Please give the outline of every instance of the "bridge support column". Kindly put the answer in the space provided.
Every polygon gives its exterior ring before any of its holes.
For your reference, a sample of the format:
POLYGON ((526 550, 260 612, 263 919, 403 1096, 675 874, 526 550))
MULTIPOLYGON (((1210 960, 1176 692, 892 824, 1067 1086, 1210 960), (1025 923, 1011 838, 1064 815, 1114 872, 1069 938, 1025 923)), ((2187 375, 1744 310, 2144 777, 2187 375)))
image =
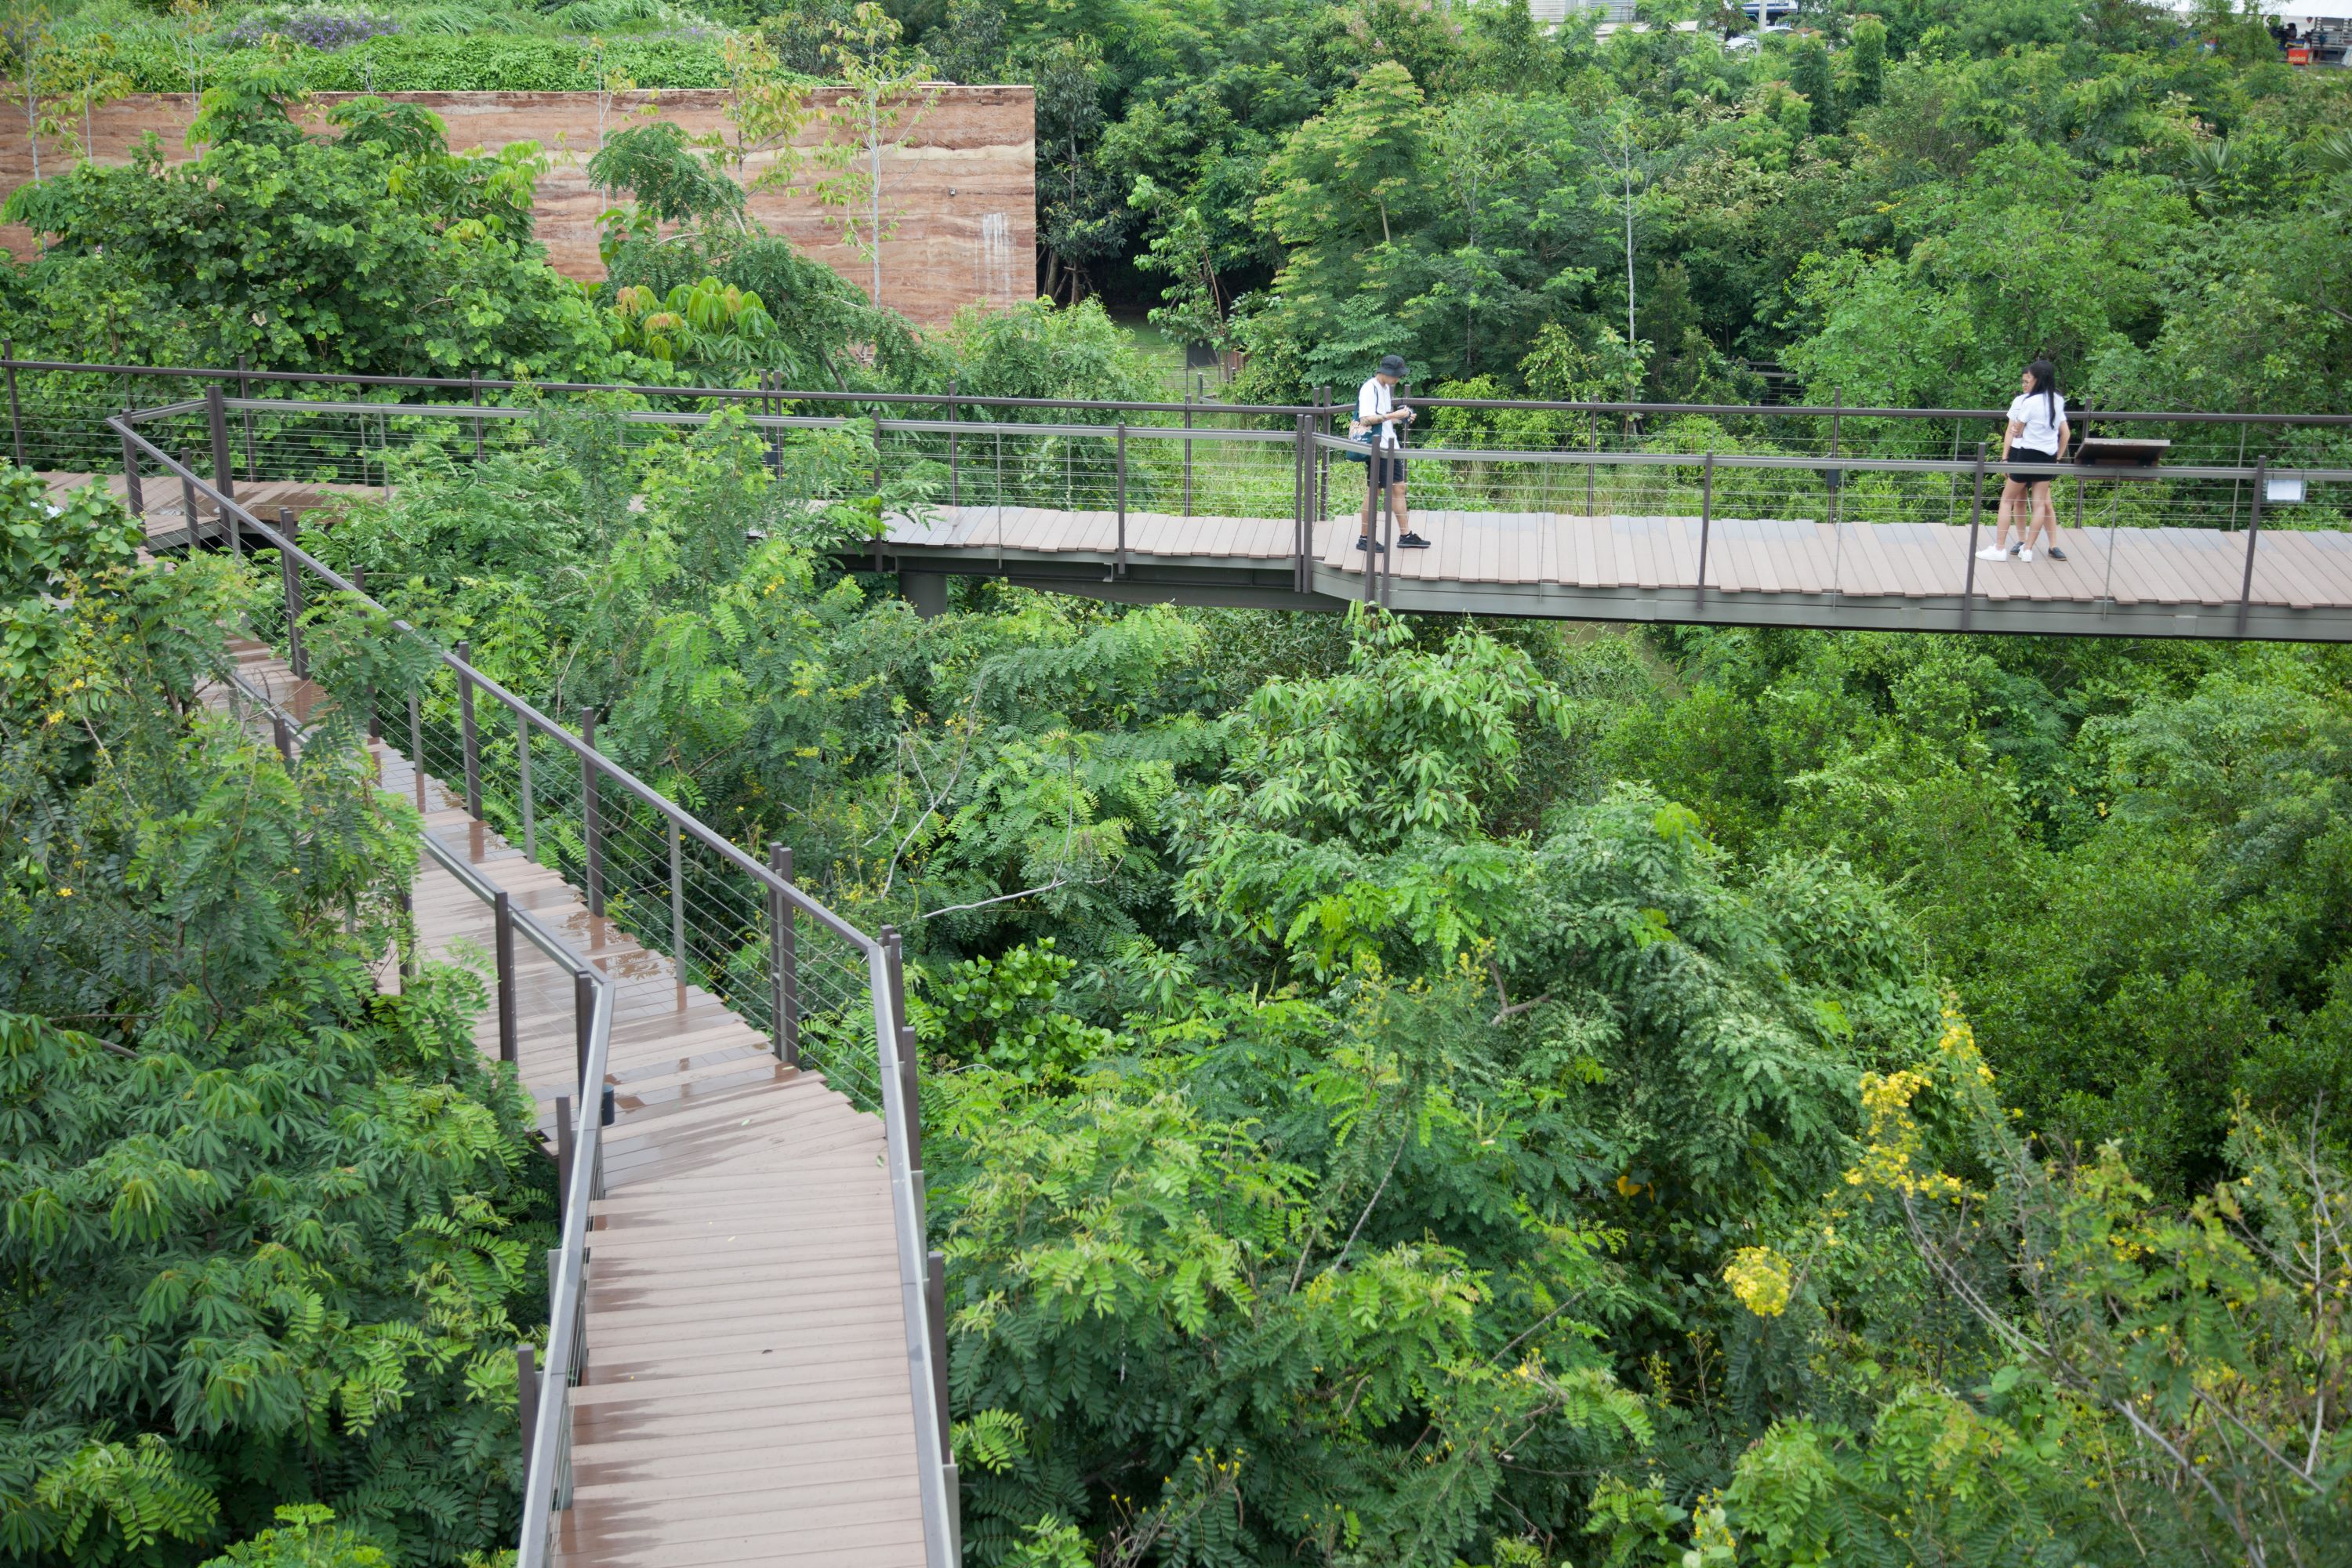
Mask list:
POLYGON ((935 618, 947 613, 948 578, 945 574, 903 570, 898 574, 901 595, 912 605, 922 618, 935 618))

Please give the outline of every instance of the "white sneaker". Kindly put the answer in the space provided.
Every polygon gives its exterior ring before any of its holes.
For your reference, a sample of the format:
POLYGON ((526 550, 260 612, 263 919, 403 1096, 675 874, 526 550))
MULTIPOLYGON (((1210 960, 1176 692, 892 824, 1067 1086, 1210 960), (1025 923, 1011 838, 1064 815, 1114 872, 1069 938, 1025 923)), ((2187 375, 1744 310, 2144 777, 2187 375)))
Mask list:
POLYGON ((1988 547, 1978 552, 1977 558, 1983 561, 1995 562, 2007 559, 2007 552, 1997 545, 1988 547))
POLYGON ((2020 552, 2018 558, 2021 563, 2030 563, 2033 561, 2033 551, 2030 548, 2022 548, 2020 552))

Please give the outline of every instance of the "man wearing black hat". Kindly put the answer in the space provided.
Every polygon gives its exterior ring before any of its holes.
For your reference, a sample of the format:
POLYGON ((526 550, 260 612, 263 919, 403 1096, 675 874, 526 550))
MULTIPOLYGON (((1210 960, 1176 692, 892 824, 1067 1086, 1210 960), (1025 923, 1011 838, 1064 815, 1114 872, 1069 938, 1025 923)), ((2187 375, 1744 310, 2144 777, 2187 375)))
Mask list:
POLYGON ((1372 537, 1374 509, 1383 486, 1389 489, 1391 511, 1400 531, 1400 548, 1428 549, 1429 542, 1409 529, 1401 429, 1414 418, 1413 410, 1395 405, 1392 391, 1406 372, 1404 358, 1392 353, 1381 358, 1376 373, 1360 389, 1352 435, 1373 435, 1372 449, 1368 459, 1368 489, 1357 549, 1374 552, 1385 548, 1372 537))

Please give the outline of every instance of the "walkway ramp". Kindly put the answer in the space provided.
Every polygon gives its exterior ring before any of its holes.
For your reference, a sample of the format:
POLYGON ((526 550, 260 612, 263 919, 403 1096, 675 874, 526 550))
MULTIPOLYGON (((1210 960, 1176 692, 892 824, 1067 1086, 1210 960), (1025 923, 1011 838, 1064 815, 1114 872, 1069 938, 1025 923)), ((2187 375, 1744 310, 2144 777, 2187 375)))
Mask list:
MULTIPOLYGON (((608 1068, 614 1118, 605 1135, 605 1196, 592 1208, 583 1383, 573 1392, 572 1500, 560 1517, 555 1562, 678 1568, 745 1563, 919 1568, 926 1560, 912 1390, 881 1120, 859 1110, 815 1073, 782 1066, 763 1035, 610 921, 591 915, 580 893, 465 812, 464 798, 380 742, 374 746, 384 789, 420 805, 425 831, 618 984, 608 1068)), ((573 978, 527 943, 516 943, 520 1069, 552 1139, 556 1101, 576 1081, 573 978)), ((488 970, 495 933, 489 907, 427 856, 413 893, 424 954, 488 970)), ((239 649, 244 678, 299 719, 318 695, 268 648, 239 649)), ((478 1046, 498 1055, 495 1006, 476 1026, 478 1046)))

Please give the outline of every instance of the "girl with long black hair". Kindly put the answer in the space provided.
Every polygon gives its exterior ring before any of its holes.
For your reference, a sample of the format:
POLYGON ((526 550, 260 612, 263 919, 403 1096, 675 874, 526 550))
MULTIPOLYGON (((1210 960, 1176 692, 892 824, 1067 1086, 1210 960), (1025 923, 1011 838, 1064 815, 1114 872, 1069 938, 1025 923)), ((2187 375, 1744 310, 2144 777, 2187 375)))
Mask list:
MULTIPOLYGON (((2021 377, 2021 394, 2011 403, 2002 447, 2002 463, 2053 464, 2062 460, 2072 437, 2064 399, 2058 392, 2055 366, 2048 358, 2036 358, 2021 377)), ((1999 505, 1996 541, 1980 557, 1996 561, 2011 552, 2021 562, 2032 563, 2036 536, 2046 538, 2049 557, 2061 563, 2067 558, 2058 543, 2052 475, 2011 472, 2007 475, 1999 505), (2012 524, 2020 530, 2018 542, 2004 551, 2003 543, 2012 524)))

